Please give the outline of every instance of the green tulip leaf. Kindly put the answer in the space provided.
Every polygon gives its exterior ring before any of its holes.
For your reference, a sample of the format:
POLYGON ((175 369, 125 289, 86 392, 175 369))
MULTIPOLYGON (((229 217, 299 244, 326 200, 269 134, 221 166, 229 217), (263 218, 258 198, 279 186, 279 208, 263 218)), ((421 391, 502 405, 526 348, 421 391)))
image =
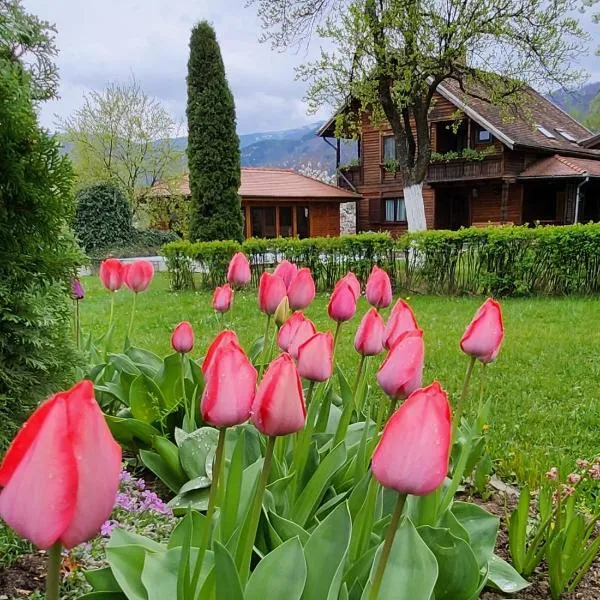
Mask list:
POLYGON ((210 427, 202 427, 186 435, 180 445, 180 456, 181 464, 188 477, 193 478, 202 476, 206 476, 212 479, 212 462, 216 448, 219 434, 218 430, 210 427), (207 463, 210 463, 211 467, 207 472, 207 463))
POLYGON ((156 375, 162 366, 163 362, 159 356, 146 349, 130 346, 125 353, 139 369, 141 371, 152 377, 156 375))
POLYGON ((165 406, 169 411, 176 407, 182 399, 183 395, 181 379, 182 375, 181 366, 181 357, 179 353, 175 353, 165 357, 161 367, 155 377, 155 382, 161 390, 165 401, 165 406))
POLYGON ((148 600, 146 589, 142 582, 141 577, 146 556, 146 549, 140 545, 111 546, 110 541, 106 548, 106 556, 112 572, 120 587, 129 600, 148 600))
POLYGON ((133 380, 129 392, 129 405, 132 413, 135 418, 146 423, 152 423, 160 420, 160 409, 159 400, 153 389, 148 384, 149 379, 145 374, 141 374, 133 380))
POLYGON ((184 494, 191 491, 196 490, 203 489, 207 488, 211 486, 212 480, 205 476, 201 476, 193 479, 189 481, 180 488, 179 494, 184 494))
POLYGON ((86 571, 84 573, 85 578, 95 591, 121 592, 121 589, 112 572, 109 566, 104 568, 86 571))
POLYGON ((291 600, 300 600, 306 582, 307 570, 303 550, 298 538, 293 538, 285 542, 263 558, 253 572, 247 584, 244 596, 245 600, 264 600, 268 598, 291 600))
POLYGON ((293 538, 298 537, 303 546, 307 543, 310 537, 309 533, 296 523, 285 518, 274 512, 269 512, 269 521, 274 530, 281 540, 285 541, 293 538))
POLYGON ((113 436, 117 442, 124 446, 135 449, 140 446, 145 447, 150 447, 155 436, 159 436, 160 432, 155 428, 149 424, 139 420, 131 418, 126 418, 109 415, 105 415, 105 419, 113 436))
POLYGON ((185 514, 189 508, 196 510, 206 511, 208 507, 208 502, 210 490, 208 487, 203 489, 198 489, 187 492, 188 493, 179 494, 169 501, 168 506, 173 510, 174 514, 180 516, 185 514))
POLYGON ((480 569, 487 564, 493 555, 499 528, 499 518, 491 514, 481 507, 473 503, 455 502, 452 507, 452 512, 458 521, 469 534, 470 544, 477 559, 480 569))
POLYGON ((492 555, 489 563, 488 578, 490 583, 498 589, 507 594, 515 593, 531 585, 508 563, 496 555, 492 555))
POLYGON ((168 464, 164 461, 160 455, 154 452, 146 450, 140 450, 140 457, 144 465, 158 477, 169 489, 175 493, 177 493, 183 484, 180 478, 169 468, 168 464))
POLYGON ((231 555, 225 547, 216 540, 214 543, 214 551, 216 587, 216 600, 244 600, 244 596, 238 572, 234 561, 231 555))
POLYGON ((144 564, 141 576, 141 580, 147 591, 148 600, 164 600, 167 598, 177 598, 177 578, 179 566, 181 559, 181 548, 174 548, 165 552, 157 553, 147 553, 144 564))
POLYGON ((186 516, 178 522, 171 534, 168 544, 169 549, 183 546, 186 541, 186 538, 189 534, 189 544, 193 547, 199 547, 202 542, 206 518, 203 514, 195 510, 191 510, 186 516), (192 530, 188 532, 190 526, 192 530))
POLYGON ((109 363, 113 365, 117 371, 120 371, 136 376, 140 375, 141 371, 134 363, 130 357, 125 354, 109 354, 108 359, 109 363))
POLYGON ((78 600, 127 600, 127 596, 125 596, 122 592, 106 591, 95 591, 83 595, 78 597, 78 600))

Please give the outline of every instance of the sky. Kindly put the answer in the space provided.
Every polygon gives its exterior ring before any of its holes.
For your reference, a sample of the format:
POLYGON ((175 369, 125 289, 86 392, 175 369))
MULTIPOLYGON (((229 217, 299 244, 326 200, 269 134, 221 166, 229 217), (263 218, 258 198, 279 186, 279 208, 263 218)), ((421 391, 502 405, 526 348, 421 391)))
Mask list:
MULTIPOLYGON (((58 30, 56 42, 60 52, 58 59, 61 80, 58 100, 44 103, 40 117, 44 126, 54 129, 57 117, 65 118, 82 104, 83 95, 91 90, 102 90, 108 82, 122 82, 134 75, 146 92, 158 98, 179 122, 185 117, 187 60, 190 30, 197 21, 206 19, 214 26, 220 44, 229 83, 235 97, 239 134, 295 128, 329 117, 330 109, 325 107, 318 115, 307 115, 307 105, 302 101, 307 83, 295 80, 295 67, 318 54, 318 40, 313 40, 309 50, 281 53, 258 41, 261 30, 255 7, 246 7, 245 0, 24 0, 25 9, 55 24, 58 30)), ((590 81, 600 80, 600 57, 592 54, 581 58, 582 65, 591 75, 590 81)), ((600 25, 593 25, 586 15, 585 24, 592 37, 590 47, 600 46, 600 25)))

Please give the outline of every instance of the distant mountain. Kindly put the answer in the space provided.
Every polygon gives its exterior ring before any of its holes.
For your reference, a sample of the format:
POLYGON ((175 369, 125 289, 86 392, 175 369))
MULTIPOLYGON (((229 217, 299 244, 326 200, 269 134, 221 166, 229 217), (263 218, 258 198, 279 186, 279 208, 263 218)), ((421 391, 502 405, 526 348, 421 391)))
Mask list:
POLYGON ((573 92, 567 92, 563 90, 558 90, 547 95, 554 103, 580 120, 589 112, 590 105, 592 101, 600 92, 600 82, 594 82, 585 85, 573 92))

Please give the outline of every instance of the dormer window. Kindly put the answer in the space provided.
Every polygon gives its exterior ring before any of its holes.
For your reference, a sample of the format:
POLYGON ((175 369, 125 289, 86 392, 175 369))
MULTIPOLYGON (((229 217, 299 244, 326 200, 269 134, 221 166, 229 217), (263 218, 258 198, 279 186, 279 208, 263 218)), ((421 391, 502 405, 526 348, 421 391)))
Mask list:
POLYGON ((560 128, 556 128, 556 131, 564 138, 568 141, 574 143, 578 142, 577 141, 577 140, 572 134, 565 130, 560 128))
POLYGON ((537 124, 537 130, 545 136, 550 139, 556 139, 556 136, 550 131, 541 125, 537 124))
POLYGON ((480 144, 483 143, 489 143, 492 141, 492 137, 491 132, 487 130, 488 129, 480 128, 476 130, 476 143, 480 144))

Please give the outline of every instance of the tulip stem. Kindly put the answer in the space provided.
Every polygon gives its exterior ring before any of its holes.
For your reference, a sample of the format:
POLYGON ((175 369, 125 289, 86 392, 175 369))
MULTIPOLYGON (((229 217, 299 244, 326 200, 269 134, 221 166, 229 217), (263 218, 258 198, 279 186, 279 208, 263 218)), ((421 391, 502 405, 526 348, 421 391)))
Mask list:
POLYGON ((181 381, 182 391, 182 396, 184 407, 185 414, 187 417, 187 426, 191 429, 188 433, 194 430, 191 424, 192 411, 192 407, 188 405, 188 401, 186 392, 185 381, 185 353, 180 352, 181 381))
POLYGON ((268 350, 268 335, 270 327, 271 315, 268 314, 267 316, 264 336, 263 343, 263 347, 261 363, 259 366, 258 380, 260 381, 261 377, 264 370, 266 359, 266 354, 268 350))
POLYGON ((240 579, 243 586, 247 581, 249 574, 253 548, 261 513, 263 498, 267 483, 274 451, 276 436, 269 436, 266 447, 262 470, 255 492, 249 514, 247 519, 243 526, 239 541, 240 555, 239 569, 240 579))
POLYGON ((468 393, 469 384, 476 361, 476 357, 471 357, 466 371, 460 398, 459 399, 453 419, 452 428, 452 440, 454 441, 456 438, 457 431, 460 425, 462 415, 468 393))
POLYGON ((370 600, 377 600, 382 581, 395 536, 400 518, 402 514, 406 498, 406 494, 398 494, 397 501, 388 530, 379 560, 370 593, 370 600))
POLYGON ((354 409, 356 405, 358 392, 361 383, 367 356, 362 355, 360 361, 352 397, 351 401, 345 405, 341 416, 338 425, 333 441, 332 448, 344 440, 353 415, 354 409))
POLYGON ((76 341, 76 346, 79 350, 81 343, 81 339, 80 316, 80 309, 79 300, 75 300, 76 311, 75 312, 75 319, 76 341))
POLYGON ((333 357, 335 357, 335 353, 341 329, 342 323, 341 321, 338 321, 336 326, 335 335, 334 333, 333 352, 332 350, 333 357))
POLYGON ((308 451, 318 416, 319 403, 310 401, 312 400, 315 385, 315 381, 310 381, 306 397, 306 403, 308 411, 305 428, 298 433, 296 438, 297 442, 294 447, 291 471, 294 475, 294 479, 290 483, 290 496, 294 501, 300 480, 304 472, 304 467, 306 463, 308 451))
POLYGON ((205 517, 205 521, 202 539, 199 549, 199 553, 194 568, 190 589, 195 591, 200 575, 203 561, 205 553, 210 542, 212 527, 212 520, 214 513, 220 475, 222 467, 225 441, 227 428, 226 427, 219 430, 219 436, 213 466, 212 479, 209 496, 207 511, 205 517))
POLYGON ((60 600, 60 594, 59 590, 60 586, 60 575, 61 553, 62 547, 60 542, 57 542, 49 548, 48 553, 47 569, 46 590, 46 596, 47 600, 60 600))
POLYGON ((133 297, 131 313, 128 331, 128 338, 131 342, 131 338, 134 321, 135 314, 136 308, 137 293, 133 292, 133 297))

